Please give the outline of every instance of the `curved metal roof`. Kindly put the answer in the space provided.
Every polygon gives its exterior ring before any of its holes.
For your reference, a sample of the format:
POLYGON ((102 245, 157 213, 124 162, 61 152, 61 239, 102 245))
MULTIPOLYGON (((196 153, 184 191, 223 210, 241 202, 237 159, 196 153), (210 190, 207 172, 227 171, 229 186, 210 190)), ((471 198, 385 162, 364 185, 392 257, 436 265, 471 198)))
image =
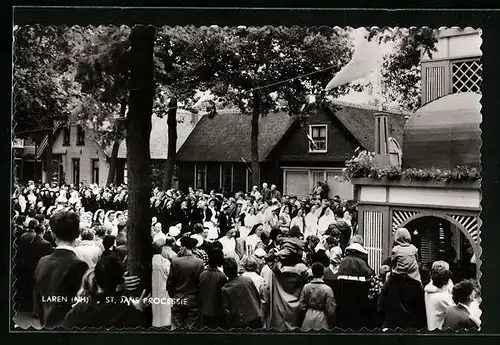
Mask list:
POLYGON ((445 96, 427 104, 416 111, 406 123, 403 135, 403 168, 427 168, 452 169, 458 166, 468 166, 481 169, 481 132, 480 125, 482 118, 481 113, 480 94, 472 93, 458 93, 445 96))

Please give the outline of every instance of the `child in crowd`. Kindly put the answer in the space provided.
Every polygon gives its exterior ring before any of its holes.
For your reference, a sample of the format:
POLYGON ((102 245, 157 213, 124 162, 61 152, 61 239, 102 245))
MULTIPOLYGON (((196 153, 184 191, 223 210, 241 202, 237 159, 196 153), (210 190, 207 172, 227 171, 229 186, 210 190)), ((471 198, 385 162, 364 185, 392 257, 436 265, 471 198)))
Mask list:
POLYGON ((413 279, 421 282, 421 278, 417 259, 418 257, 418 250, 411 242, 411 236, 409 232, 406 228, 400 228, 396 230, 394 237, 395 237, 394 246, 391 253, 391 260, 392 274, 397 275, 406 275, 413 279))

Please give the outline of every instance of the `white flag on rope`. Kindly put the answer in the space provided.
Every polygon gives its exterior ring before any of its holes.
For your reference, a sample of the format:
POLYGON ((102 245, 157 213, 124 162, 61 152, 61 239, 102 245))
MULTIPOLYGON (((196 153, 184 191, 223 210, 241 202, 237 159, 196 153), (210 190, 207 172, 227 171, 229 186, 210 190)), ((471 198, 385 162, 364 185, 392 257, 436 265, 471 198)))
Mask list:
POLYGON ((330 90, 334 88, 362 78, 377 70, 379 68, 381 53, 380 45, 375 37, 370 41, 367 40, 368 32, 365 28, 358 28, 355 33, 355 47, 353 55, 350 62, 341 69, 326 86, 325 90, 330 90))

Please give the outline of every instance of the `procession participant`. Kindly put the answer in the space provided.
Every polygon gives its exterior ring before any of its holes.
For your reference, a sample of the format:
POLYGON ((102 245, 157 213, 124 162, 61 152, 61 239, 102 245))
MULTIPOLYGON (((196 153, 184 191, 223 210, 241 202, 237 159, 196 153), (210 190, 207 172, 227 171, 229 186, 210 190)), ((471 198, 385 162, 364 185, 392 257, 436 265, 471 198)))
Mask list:
POLYGON ((293 219, 291 220, 290 227, 291 229, 293 226, 297 226, 302 234, 304 234, 305 228, 305 220, 303 214, 303 209, 298 207, 297 212, 293 219))
POLYGON ((264 317, 265 322, 264 327, 269 329, 282 330, 291 330, 301 326, 300 315, 298 311, 299 299, 300 293, 306 281, 307 275, 307 266, 301 262, 302 250, 298 241, 293 241, 289 239, 285 239, 280 251, 276 253, 276 261, 271 260, 262 268, 261 275, 266 281, 271 301, 264 317))
POLYGON ((335 223, 335 218, 333 213, 331 209, 327 206, 325 206, 324 210, 324 214, 319 218, 318 223, 318 236, 323 236, 327 230, 330 225, 335 223))
POLYGON ((317 262, 312 264, 312 270, 313 278, 311 282, 305 285, 301 292, 299 302, 299 309, 301 314, 302 324, 301 328, 305 331, 314 330, 328 330, 333 328, 336 306, 333 290, 323 281, 324 273, 324 267, 321 263, 317 262))
POLYGON ((34 297, 35 295, 35 311, 43 327, 50 328, 61 325, 67 312, 71 309, 71 299, 76 296, 83 276, 88 267, 87 263, 77 257, 74 251, 75 241, 79 234, 79 220, 77 215, 73 212, 67 212, 63 211, 54 214, 50 220, 50 226, 56 237, 57 247, 53 253, 40 259, 34 274, 35 280, 34 297))
POLYGON ((233 258, 225 258, 223 266, 224 274, 227 276, 228 280, 221 289, 223 305, 226 313, 229 328, 248 328, 255 329, 262 328, 262 317, 260 296, 253 282, 249 277, 243 276, 238 276, 238 265, 233 258))
POLYGON ((221 250, 212 245, 208 250, 208 269, 202 272, 199 279, 198 300, 200 309, 201 323, 201 328, 206 327, 210 329, 224 328, 226 324, 226 319, 222 299, 222 288, 227 281, 225 274, 221 271, 224 261, 224 256, 221 250))
POLYGON ((180 239, 182 256, 173 259, 167 285, 169 294, 175 302, 172 307, 172 329, 186 328, 190 329, 195 327, 198 317, 198 310, 197 299, 199 284, 199 277, 203 269, 204 264, 202 260, 193 255, 193 250, 196 245, 196 239, 185 236, 180 239))
POLYGON ((311 234, 316 236, 318 234, 317 229, 318 231, 318 219, 319 221, 317 214, 318 209, 316 205, 312 205, 310 209, 310 212, 306 215, 305 220, 304 238, 308 238, 311 234))
POLYGON ((123 283, 124 271, 118 258, 114 256, 108 256, 99 260, 94 270, 94 274, 89 276, 95 286, 95 293, 92 293, 88 299, 83 299, 78 303, 64 316, 64 320, 62 326, 69 329, 73 327, 83 328, 86 327, 102 327, 106 328, 115 327, 123 328, 130 327, 147 327, 146 318, 144 312, 149 303, 149 299, 145 290, 137 301, 131 301, 128 303, 124 303, 124 295, 119 292, 119 286, 123 283))
POLYGON ((344 219, 344 211, 340 208, 338 208, 334 211, 335 221, 330 229, 330 230, 334 228, 338 229, 340 233, 340 240, 339 244, 341 249, 343 253, 349 244, 352 236, 352 231, 350 226, 344 219))
POLYGON ((432 263, 431 272, 431 281, 424 287, 427 326, 427 330, 431 331, 437 329, 441 330, 442 328, 447 309, 453 304, 452 292, 453 284, 450 278, 451 274, 449 264, 443 261, 436 261, 432 263))
POLYGON ((246 246, 246 255, 251 256, 256 248, 258 243, 261 242, 261 235, 263 232, 263 225, 259 223, 254 225, 248 236, 245 240, 246 246))
POLYGON ((480 322, 475 318, 471 311, 470 307, 476 296, 475 284, 470 280, 464 280, 454 285, 452 292, 452 297, 455 304, 448 307, 444 320, 442 328, 444 330, 452 329, 453 330, 465 330, 478 329, 480 326, 480 322))
POLYGON ((337 288, 333 290, 337 297, 338 305, 337 319, 341 328, 346 328, 359 329, 367 324, 371 316, 368 311, 369 304, 368 297, 370 284, 369 279, 375 273, 364 259, 367 254, 367 250, 359 243, 353 243, 345 249, 345 256, 340 263, 337 275, 337 288))
POLYGON ((100 246, 98 246, 94 240, 94 234, 92 230, 83 228, 80 232, 80 236, 81 240, 78 245, 73 249, 77 257, 86 262, 89 268, 93 268, 98 261, 102 253, 100 246))
POLYGON ((279 215, 279 224, 282 231, 286 233, 289 231, 290 227, 291 220, 290 213, 290 209, 288 204, 285 204, 282 209, 279 215))
POLYGON ((170 260, 162 255, 163 247, 165 243, 165 238, 159 238, 153 242, 152 273, 152 288, 151 297, 161 302, 157 303, 152 303, 152 313, 153 317, 152 322, 152 327, 166 327, 171 326, 172 321, 171 310, 171 306, 169 302, 169 294, 167 290, 167 285, 168 277, 170 272, 171 264, 170 260))

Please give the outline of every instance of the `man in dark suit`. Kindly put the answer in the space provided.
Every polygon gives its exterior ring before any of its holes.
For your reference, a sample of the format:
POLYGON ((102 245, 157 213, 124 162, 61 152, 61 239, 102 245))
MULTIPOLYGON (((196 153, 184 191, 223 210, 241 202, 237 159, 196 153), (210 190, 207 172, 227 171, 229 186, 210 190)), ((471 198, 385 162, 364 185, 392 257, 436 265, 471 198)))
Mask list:
POLYGON ((28 224, 28 231, 21 235, 17 244, 19 249, 19 252, 25 254, 28 250, 28 248, 30 244, 33 240, 35 238, 36 234, 34 230, 35 228, 39 223, 36 219, 31 219, 28 224))
POLYGON ((69 211, 61 211, 54 214, 50 220, 50 226, 56 237, 57 246, 55 250, 52 254, 45 256, 39 261, 34 274, 35 282, 34 294, 35 298, 35 313, 39 317, 41 325, 48 328, 60 326, 64 320, 66 314, 71 308, 73 301, 81 284, 82 278, 89 266, 77 257, 74 251, 75 241, 79 234, 79 218, 76 213, 69 211))
POLYGON ((18 250, 16 254, 16 265, 18 265, 16 275, 16 288, 19 300, 18 307, 17 305, 18 311, 33 311, 33 297, 32 293, 33 289, 32 279, 34 270, 33 261, 31 257, 31 251, 30 247, 33 240, 36 236, 35 227, 39 225, 37 220, 31 219, 28 225, 28 231, 21 235, 17 241, 18 250))
POLYGON ((227 258, 224 262, 223 268, 224 272, 228 278, 228 282, 222 287, 222 299, 225 312, 227 317, 228 325, 231 328, 249 328, 256 329, 262 327, 262 317, 260 297, 256 287, 251 278, 244 276, 238 276, 238 266, 236 262, 233 258, 227 258))
POLYGON ((270 195, 270 190, 267 183, 263 183, 261 193, 264 202, 265 201, 269 201, 271 200, 270 195))
POLYGON ((229 216, 229 209, 227 205, 222 206, 222 211, 219 216, 219 237, 222 237, 226 235, 226 234, 232 226, 231 218, 229 216))
POLYGON ((187 236, 183 236, 180 241, 181 247, 181 256, 172 260, 171 269, 167 284, 168 291, 173 300, 172 313, 172 329, 185 328, 193 328, 196 324, 198 316, 198 311, 197 298, 199 286, 199 277, 204 268, 204 262, 193 255, 193 250, 197 244, 197 240, 187 236))
POLYGON ((26 275, 27 279, 22 289, 26 291, 25 298, 26 306, 29 306, 29 310, 33 312, 33 291, 35 282, 34 281, 34 273, 37 265, 40 259, 45 256, 51 254, 54 250, 51 244, 47 241, 43 239, 44 230, 44 226, 40 223, 35 226, 34 230, 35 236, 32 240, 31 243, 27 244, 26 251, 25 255, 27 260, 25 263, 26 275))
POLYGON ((475 297, 475 286, 473 282, 469 280, 465 280, 456 284, 453 288, 452 293, 452 297, 455 303, 455 305, 448 307, 442 329, 445 330, 449 329, 456 330, 467 330, 479 328, 478 323, 474 318, 470 310, 470 306, 475 297))
POLYGON ((210 329, 223 328, 225 327, 225 315, 222 302, 221 290, 223 286, 227 281, 226 276, 218 268, 223 265, 224 260, 223 251, 212 246, 207 249, 208 259, 208 264, 209 268, 200 274, 199 282, 198 301, 200 310, 201 322, 201 327, 206 327, 210 329))

